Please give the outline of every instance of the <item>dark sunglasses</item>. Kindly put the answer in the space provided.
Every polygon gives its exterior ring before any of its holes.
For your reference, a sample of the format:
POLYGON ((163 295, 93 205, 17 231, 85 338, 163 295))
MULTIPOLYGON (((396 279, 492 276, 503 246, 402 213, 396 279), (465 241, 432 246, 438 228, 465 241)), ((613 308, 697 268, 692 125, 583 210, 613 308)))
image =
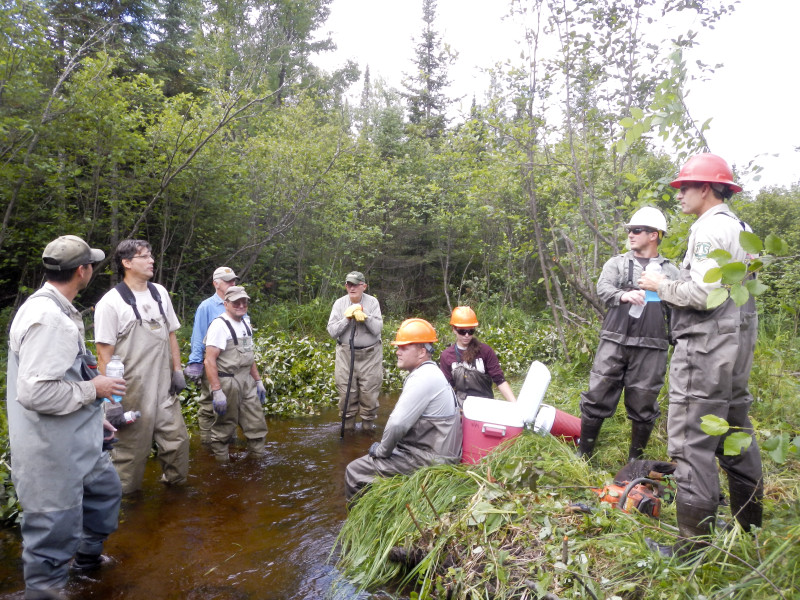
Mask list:
POLYGON ((468 329, 455 328, 456 333, 460 335, 474 335, 475 331, 476 331, 474 328, 468 329))
POLYGON ((653 230, 648 228, 638 227, 634 227, 632 228, 628 228, 627 231, 636 235, 638 235, 642 233, 643 232, 648 233, 652 233, 655 231, 653 230))

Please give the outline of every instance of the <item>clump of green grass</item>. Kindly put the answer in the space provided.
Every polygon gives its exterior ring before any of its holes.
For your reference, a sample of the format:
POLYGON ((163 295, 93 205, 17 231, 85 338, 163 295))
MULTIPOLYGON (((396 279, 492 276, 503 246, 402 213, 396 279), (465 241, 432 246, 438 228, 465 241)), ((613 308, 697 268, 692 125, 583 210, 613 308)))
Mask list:
POLYGON ((410 476, 376 481, 353 508, 339 536, 341 552, 338 565, 344 576, 368 590, 392 582, 416 598, 535 598, 550 593, 560 598, 634 598, 639 599, 732 598, 797 598, 800 591, 800 526, 797 522, 798 483, 769 481, 767 489, 788 483, 791 501, 767 497, 767 527, 750 537, 737 526, 717 532, 711 545, 697 562, 689 564, 651 554, 643 541, 646 535, 668 543, 676 539, 674 507, 665 506, 661 522, 638 514, 628 514, 600 503, 592 489, 610 481, 610 474, 576 457, 572 445, 526 432, 476 465, 440 466, 421 470, 410 476), (576 510, 576 502, 593 509, 589 513, 576 510))

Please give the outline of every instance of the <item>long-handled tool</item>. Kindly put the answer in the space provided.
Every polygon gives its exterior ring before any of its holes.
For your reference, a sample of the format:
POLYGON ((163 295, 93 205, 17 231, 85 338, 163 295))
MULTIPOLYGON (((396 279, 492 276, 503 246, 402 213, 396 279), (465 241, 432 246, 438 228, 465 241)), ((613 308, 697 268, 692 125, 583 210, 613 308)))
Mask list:
POLYGON ((350 360, 348 380, 344 405, 342 415, 340 438, 344 439, 345 425, 347 414, 352 382, 354 366, 354 337, 357 324, 354 319, 351 319, 351 323, 352 327, 349 339, 350 360))

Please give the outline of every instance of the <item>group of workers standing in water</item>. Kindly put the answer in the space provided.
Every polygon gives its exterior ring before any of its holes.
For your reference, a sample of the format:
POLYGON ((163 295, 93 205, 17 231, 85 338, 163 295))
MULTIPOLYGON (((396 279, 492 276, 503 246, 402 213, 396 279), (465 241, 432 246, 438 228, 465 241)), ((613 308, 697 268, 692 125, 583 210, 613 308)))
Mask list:
MULTIPOLYGON (((198 423, 201 438, 219 462, 229 461, 229 446, 241 428, 249 455, 263 455, 267 430, 263 407, 267 393, 255 361, 253 332, 247 312, 249 296, 232 269, 220 266, 213 274, 215 293, 197 308, 188 365, 183 369, 176 334, 179 323, 166 288, 151 281, 154 261, 147 241, 123 240, 112 257, 121 283, 104 295, 95 310, 96 361, 85 345, 83 319, 72 303, 92 278, 94 265, 106 259, 104 252, 69 234, 49 243, 42 254, 46 283, 21 306, 10 327, 7 386, 12 477, 22 509, 23 561, 27 600, 62 598, 69 571, 90 572, 111 562, 101 551, 105 540, 117 527, 121 495, 141 489, 145 465, 155 442, 164 484, 179 485, 187 480, 190 443, 178 396, 189 379, 200 384, 198 423), (103 417, 121 403, 131 418, 112 424, 103 417), (124 376, 112 376, 110 367, 121 361, 124 376)), ((750 228, 733 214, 725 201, 740 190, 726 162, 713 154, 701 154, 689 160, 671 185, 677 189, 682 212, 697 216, 680 271, 658 254, 658 245, 668 229, 663 214, 655 208, 640 209, 626 226, 631 250, 605 263, 597 291, 609 308, 587 391, 581 398, 582 428, 579 455, 591 458, 603 420, 613 415, 624 387, 626 408, 633 427, 629 459, 640 459, 659 413, 657 398, 665 375, 668 343, 675 344, 670 370, 669 453, 676 462, 678 524, 682 539, 673 546, 650 545, 664 555, 683 555, 698 548, 712 531, 720 498, 716 459, 729 476, 731 512, 746 531, 761 526, 763 486, 757 443, 734 458, 722 454, 723 439, 706 435, 700 428, 700 417, 711 413, 752 434, 748 413, 752 399, 747 388, 758 322, 752 302, 738 308, 731 298, 709 311, 705 301, 714 286, 703 278, 716 263, 708 255, 713 248, 727 250, 735 261, 745 259, 737 234, 750 228), (656 292, 661 301, 639 312, 635 307, 645 305, 645 291, 656 292), (671 332, 667 334, 665 308, 671 308, 671 332)), ((441 353, 439 365, 432 360, 437 334, 430 322, 413 317, 400 324, 394 340, 398 367, 408 372, 399 398, 378 441, 346 468, 345 485, 348 502, 376 478, 409 473, 425 465, 460 462, 462 448, 461 405, 467 396, 493 397, 493 383, 508 402, 517 401, 492 348, 476 339, 477 316, 471 307, 454 308, 450 322, 456 341, 441 353)), ((354 270, 345 277, 346 294, 334 302, 326 329, 336 341, 335 378, 344 430, 374 430, 383 375, 382 316, 378 299, 368 294, 365 275, 354 270)))

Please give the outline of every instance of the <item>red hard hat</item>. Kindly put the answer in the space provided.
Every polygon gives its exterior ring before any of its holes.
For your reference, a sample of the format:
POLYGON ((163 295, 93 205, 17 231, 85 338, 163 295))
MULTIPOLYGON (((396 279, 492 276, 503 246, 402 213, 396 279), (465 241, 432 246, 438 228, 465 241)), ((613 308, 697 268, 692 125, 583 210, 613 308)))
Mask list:
POLYGON ((742 188, 733 182, 733 176, 732 171, 726 161, 719 156, 709 153, 704 153, 693 156, 689 159, 682 168, 677 178, 669 184, 674 188, 680 188, 682 183, 686 182, 709 183, 718 183, 727 185, 733 193, 741 192, 742 188))

